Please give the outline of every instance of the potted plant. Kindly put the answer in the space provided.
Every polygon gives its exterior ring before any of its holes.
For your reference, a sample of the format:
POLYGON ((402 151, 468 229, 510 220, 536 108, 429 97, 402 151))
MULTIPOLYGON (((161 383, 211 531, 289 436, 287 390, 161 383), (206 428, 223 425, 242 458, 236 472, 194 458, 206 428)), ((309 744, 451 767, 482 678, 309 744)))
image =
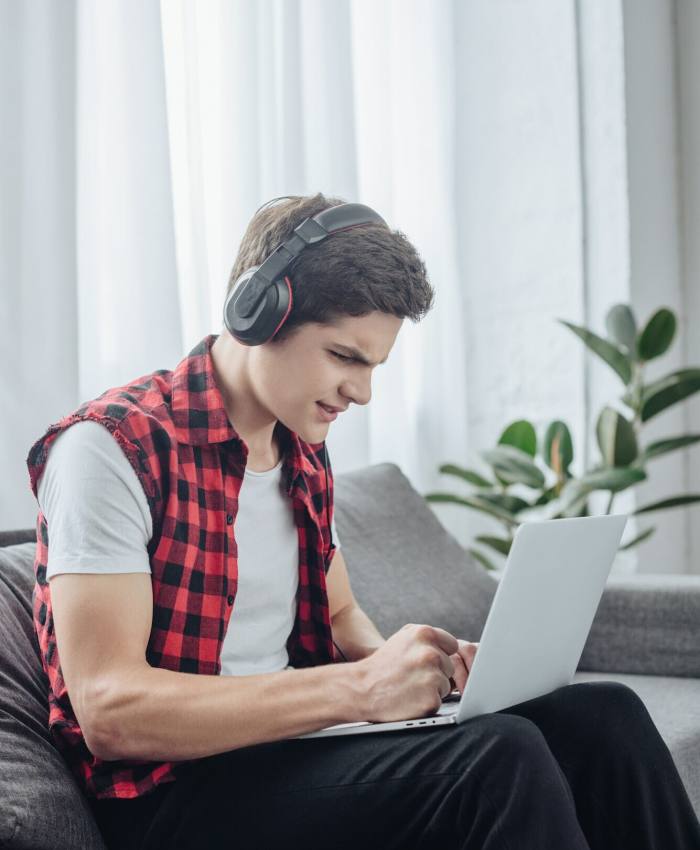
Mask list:
MULTIPOLYGON (((658 308, 639 331, 632 308, 624 303, 612 306, 606 317, 607 337, 602 337, 584 327, 559 319, 617 374, 625 388, 619 399, 621 409, 607 404, 598 414, 595 433, 601 456, 598 463, 578 477, 569 470, 575 454, 570 430, 564 421, 556 420, 549 423, 540 441, 532 423, 524 419, 515 420, 503 430, 495 447, 481 451, 480 455, 490 468, 487 474, 449 462, 439 466, 440 473, 459 478, 474 488, 467 496, 444 492, 431 492, 423 495, 430 502, 450 502, 487 514, 500 524, 502 531, 497 535, 478 535, 475 542, 502 556, 508 556, 516 527, 524 521, 589 515, 589 496, 595 491, 609 492, 606 513, 610 513, 617 494, 648 479, 648 465, 657 458, 700 441, 700 434, 685 434, 643 444, 642 431, 649 420, 700 390, 700 368, 694 367, 671 372, 656 380, 645 383, 645 364, 667 353, 674 339, 677 325, 675 314, 667 308, 658 308)), ((673 496, 635 509, 631 515, 641 515, 700 502, 700 493, 673 496)), ((655 532, 655 526, 649 526, 619 548, 626 551, 646 540, 655 532)), ((483 548, 469 547, 471 554, 488 570, 498 569, 483 548)))

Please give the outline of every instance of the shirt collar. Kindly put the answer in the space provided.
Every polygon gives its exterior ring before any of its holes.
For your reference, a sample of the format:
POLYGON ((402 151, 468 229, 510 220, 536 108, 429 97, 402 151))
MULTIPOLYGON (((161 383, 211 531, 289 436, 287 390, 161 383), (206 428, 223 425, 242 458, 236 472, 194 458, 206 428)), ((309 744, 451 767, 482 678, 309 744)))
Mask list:
MULTIPOLYGON (((221 392, 216 382, 211 353, 211 347, 219 335, 211 334, 202 339, 178 365, 172 375, 172 416, 179 442, 195 446, 222 443, 234 440, 239 442, 243 451, 243 441, 228 418, 221 392)), ((298 435, 278 421, 278 429, 280 436, 280 448, 283 453, 284 467, 287 474, 290 488, 299 474, 312 474, 317 471, 306 456, 298 435)))

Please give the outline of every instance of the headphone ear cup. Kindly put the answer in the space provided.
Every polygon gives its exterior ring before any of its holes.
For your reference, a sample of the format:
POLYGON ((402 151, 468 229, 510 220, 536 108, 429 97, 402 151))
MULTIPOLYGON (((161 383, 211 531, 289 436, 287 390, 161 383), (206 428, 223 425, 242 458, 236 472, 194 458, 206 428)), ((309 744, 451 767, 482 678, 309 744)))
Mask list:
POLYGON ((252 315, 245 317, 240 316, 236 310, 236 302, 257 269, 257 265, 245 271, 237 280, 227 298, 224 307, 224 322, 227 329, 236 340, 247 345, 260 345, 270 340, 280 328, 291 311, 292 303, 291 283, 288 277, 284 276, 276 280, 268 288, 252 315))
POLYGON ((247 268, 240 274, 229 291, 226 300, 226 304, 228 308, 229 302, 234 302, 241 294, 244 290, 247 283, 254 274, 260 267, 259 265, 247 268))
POLYGON ((235 338, 240 324, 240 318, 236 312, 235 303, 245 289, 247 283, 260 266, 252 266, 240 274, 231 288, 226 298, 223 311, 224 323, 228 330, 235 338))

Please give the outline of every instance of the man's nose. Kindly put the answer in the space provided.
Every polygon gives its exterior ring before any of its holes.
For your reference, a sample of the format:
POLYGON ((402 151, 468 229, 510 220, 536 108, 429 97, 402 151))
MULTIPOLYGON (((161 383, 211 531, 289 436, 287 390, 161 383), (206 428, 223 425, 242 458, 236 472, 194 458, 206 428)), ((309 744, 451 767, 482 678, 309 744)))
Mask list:
POLYGON ((362 405, 368 404, 372 397, 371 378, 365 380, 356 380, 351 385, 347 386, 343 392, 343 396, 352 400, 355 404, 362 405))

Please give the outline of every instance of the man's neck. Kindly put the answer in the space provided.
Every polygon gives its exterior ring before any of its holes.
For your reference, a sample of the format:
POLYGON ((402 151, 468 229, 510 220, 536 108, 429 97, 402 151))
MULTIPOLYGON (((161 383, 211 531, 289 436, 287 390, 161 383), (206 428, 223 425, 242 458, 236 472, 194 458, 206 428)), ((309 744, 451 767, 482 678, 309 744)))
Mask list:
POLYGON ((247 466, 251 471, 260 472, 268 471, 277 465, 282 455, 281 437, 279 431, 279 422, 275 427, 273 434, 272 443, 269 447, 264 450, 254 450, 249 447, 249 452, 247 460, 247 466))
POLYGON ((273 424, 271 431, 269 421, 262 428, 256 421, 255 417, 247 415, 250 393, 247 389, 247 379, 241 363, 237 359, 235 350, 225 336, 219 336, 212 346, 211 353, 215 380, 221 393, 229 422, 248 446, 249 453, 247 463, 252 471, 266 471, 276 466, 281 455, 278 423, 273 424))

